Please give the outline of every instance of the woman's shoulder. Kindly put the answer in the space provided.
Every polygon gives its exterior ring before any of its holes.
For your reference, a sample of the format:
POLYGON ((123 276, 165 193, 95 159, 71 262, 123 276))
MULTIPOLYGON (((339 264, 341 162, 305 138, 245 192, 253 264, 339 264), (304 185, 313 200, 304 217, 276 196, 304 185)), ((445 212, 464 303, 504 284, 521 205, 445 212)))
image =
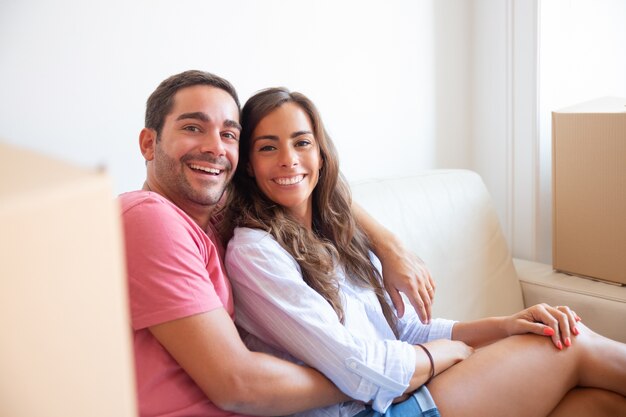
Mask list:
POLYGON ((235 228, 233 236, 228 243, 225 259, 227 268, 233 264, 270 262, 276 269, 280 265, 286 265, 299 267, 297 263, 289 253, 282 247, 269 232, 259 229, 243 227, 235 228))
POLYGON ((236 227, 234 230, 233 237, 231 238, 230 243, 241 244, 259 243, 268 238, 272 240, 274 239, 267 231, 260 229, 244 227, 236 227))
POLYGON ((234 229, 233 235, 228 244, 227 252, 231 252, 238 249, 254 247, 261 247, 270 248, 279 245, 271 234, 264 230, 260 229, 244 227, 238 227, 234 229))

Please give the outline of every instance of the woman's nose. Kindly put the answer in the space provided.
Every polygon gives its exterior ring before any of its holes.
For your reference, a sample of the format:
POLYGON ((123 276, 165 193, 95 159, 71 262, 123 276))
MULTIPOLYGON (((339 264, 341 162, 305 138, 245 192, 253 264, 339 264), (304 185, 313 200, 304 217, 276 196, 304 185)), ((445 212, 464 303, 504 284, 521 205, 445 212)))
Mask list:
POLYGON ((281 149, 279 163, 281 167, 292 167, 297 165, 298 163, 297 153, 290 147, 281 149))

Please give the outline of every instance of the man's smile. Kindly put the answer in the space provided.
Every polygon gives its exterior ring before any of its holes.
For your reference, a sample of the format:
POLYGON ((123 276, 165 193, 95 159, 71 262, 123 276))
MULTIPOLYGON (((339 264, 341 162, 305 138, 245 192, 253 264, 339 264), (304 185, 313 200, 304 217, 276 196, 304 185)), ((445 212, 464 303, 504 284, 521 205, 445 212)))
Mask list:
POLYGON ((207 167, 196 164, 188 164, 189 168, 196 171, 200 171, 213 175, 218 175, 224 170, 216 169, 218 168, 207 167))

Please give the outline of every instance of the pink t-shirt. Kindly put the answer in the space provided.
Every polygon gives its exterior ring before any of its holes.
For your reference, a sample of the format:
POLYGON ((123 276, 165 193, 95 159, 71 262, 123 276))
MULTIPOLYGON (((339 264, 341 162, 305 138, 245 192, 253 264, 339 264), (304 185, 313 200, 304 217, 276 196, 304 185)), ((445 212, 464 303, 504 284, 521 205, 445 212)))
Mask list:
POLYGON ((134 336, 134 348, 138 398, 141 416, 230 416, 234 415, 215 407, 197 385, 153 336, 147 327, 223 307, 233 317, 233 304, 231 288, 224 272, 221 255, 207 235, 189 216, 168 200, 156 193, 144 191, 135 191, 120 195, 125 237, 132 325, 134 336))

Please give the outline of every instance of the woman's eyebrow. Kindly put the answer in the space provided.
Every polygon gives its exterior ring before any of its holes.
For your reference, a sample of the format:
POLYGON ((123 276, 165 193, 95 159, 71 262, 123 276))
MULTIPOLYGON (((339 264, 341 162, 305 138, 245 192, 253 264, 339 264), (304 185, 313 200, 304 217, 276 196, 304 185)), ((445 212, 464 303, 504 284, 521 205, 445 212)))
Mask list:
POLYGON ((290 136, 290 138, 295 138, 299 136, 308 134, 312 135, 313 134, 311 131, 305 130, 301 130, 303 131, 299 131, 293 132, 290 136))
MULTIPOLYGON (((263 140, 263 139, 276 141, 280 138, 276 135, 263 135, 261 136, 257 136, 252 139, 253 142, 259 140, 263 140)), ((303 135, 307 135, 308 134, 312 135, 314 134, 310 131, 306 130, 301 130, 303 131, 298 131, 294 132, 290 135, 290 139, 293 139, 303 135)))
POLYGON ((277 141, 279 140, 278 136, 274 135, 263 135, 261 136, 257 136, 252 139, 252 143, 253 142, 260 140, 272 140, 277 141))

